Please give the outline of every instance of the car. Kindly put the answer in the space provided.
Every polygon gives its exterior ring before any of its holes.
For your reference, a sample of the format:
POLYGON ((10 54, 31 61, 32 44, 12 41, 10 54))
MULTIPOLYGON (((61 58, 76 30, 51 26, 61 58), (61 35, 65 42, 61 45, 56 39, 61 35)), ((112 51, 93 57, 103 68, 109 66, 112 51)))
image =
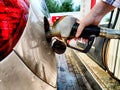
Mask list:
POLYGON ((56 59, 55 54, 50 47, 46 40, 45 33, 45 28, 47 24, 45 24, 49 18, 49 13, 46 4, 44 0, 0 0, 0 51, 0 90, 56 90, 57 84, 56 86, 57 78, 57 63, 56 59))

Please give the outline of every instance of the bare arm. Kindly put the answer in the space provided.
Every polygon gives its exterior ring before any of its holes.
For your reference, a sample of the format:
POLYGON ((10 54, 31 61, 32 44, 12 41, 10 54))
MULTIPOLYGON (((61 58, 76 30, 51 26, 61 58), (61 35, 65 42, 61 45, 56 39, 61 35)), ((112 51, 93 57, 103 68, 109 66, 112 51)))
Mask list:
POLYGON ((76 35, 76 37, 79 37, 81 33, 86 26, 93 25, 98 25, 103 17, 109 12, 113 10, 114 8, 115 10, 115 7, 110 5, 106 3, 101 0, 99 0, 99 1, 91 10, 85 17, 81 18, 81 20, 79 22, 80 25, 79 25, 76 35))

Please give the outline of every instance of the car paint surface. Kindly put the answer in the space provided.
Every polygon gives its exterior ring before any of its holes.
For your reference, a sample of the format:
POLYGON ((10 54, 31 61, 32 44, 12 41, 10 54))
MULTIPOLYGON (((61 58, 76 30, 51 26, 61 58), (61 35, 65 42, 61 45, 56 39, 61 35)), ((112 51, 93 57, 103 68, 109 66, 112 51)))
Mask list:
POLYGON ((43 0, 30 0, 30 5, 28 19, 25 29, 20 39, 16 45, 13 50, 5 59, 0 62, 0 90, 54 90, 56 89, 57 71, 57 63, 56 58, 54 53, 48 44, 45 37, 44 26, 44 16, 48 17, 49 15, 48 11, 46 11, 47 9, 43 0))

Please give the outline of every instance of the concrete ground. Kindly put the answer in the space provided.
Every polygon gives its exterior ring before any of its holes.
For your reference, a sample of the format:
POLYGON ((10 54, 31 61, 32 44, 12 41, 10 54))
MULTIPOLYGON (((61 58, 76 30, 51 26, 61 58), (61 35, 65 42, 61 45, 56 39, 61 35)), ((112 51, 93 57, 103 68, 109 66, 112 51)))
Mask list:
POLYGON ((58 86, 57 90, 80 90, 76 77, 73 70, 72 65, 70 62, 70 60, 66 59, 65 55, 64 54, 62 55, 57 55, 58 61, 58 81, 57 82, 58 86))
POLYGON ((89 84, 82 73, 81 74, 80 67, 78 65, 78 61, 77 63, 75 59, 72 59, 75 57, 71 57, 69 51, 68 51, 64 54, 60 55, 56 54, 56 55, 58 62, 58 77, 57 86, 57 90, 92 90, 89 84))
POLYGON ((78 51, 74 51, 70 49, 67 49, 66 53, 64 54, 58 55, 57 53, 56 55, 58 62, 58 75, 57 86, 57 90, 120 90, 120 83, 109 75, 106 71, 105 71, 89 58, 86 54, 77 52, 78 51))

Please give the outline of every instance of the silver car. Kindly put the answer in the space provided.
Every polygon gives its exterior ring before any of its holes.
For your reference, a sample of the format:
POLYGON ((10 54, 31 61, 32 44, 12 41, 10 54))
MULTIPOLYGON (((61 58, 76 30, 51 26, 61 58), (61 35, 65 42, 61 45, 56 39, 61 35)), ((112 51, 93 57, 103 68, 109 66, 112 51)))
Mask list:
POLYGON ((45 37, 45 32, 44 28, 45 24, 44 17, 49 18, 49 14, 44 0, 0 0, 0 90, 56 90, 57 70, 57 62, 54 54, 48 44, 45 37))

